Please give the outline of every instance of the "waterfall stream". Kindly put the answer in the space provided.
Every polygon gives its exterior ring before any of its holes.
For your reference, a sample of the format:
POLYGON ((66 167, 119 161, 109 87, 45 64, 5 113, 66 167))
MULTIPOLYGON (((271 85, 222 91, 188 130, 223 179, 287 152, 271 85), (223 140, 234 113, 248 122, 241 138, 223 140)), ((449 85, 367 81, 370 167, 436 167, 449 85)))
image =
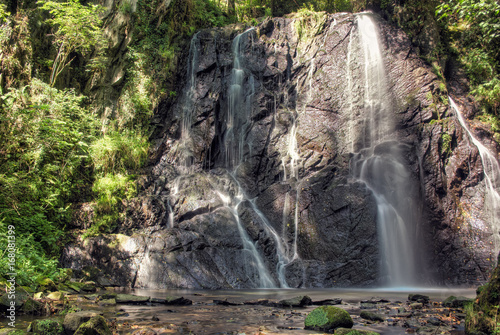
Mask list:
MULTIPOLYGON (((377 28, 370 15, 364 13, 357 16, 358 37, 359 45, 363 55, 363 66, 358 69, 352 69, 348 66, 348 75, 353 76, 356 70, 363 79, 359 94, 364 98, 353 101, 354 95, 349 92, 351 110, 356 107, 361 111, 358 120, 353 112, 350 131, 352 147, 359 150, 354 155, 351 161, 351 170, 354 178, 366 184, 373 194, 377 205, 377 222, 383 284, 389 287, 411 286, 417 284, 417 228, 419 221, 419 209, 418 202, 412 198, 412 184, 411 175, 402 154, 408 148, 403 144, 391 139, 395 127, 390 95, 384 68, 384 63, 379 43, 377 28)), ((349 47, 349 54, 353 48, 351 39, 349 47)), ((352 61, 352 55, 348 55, 348 61, 352 61)))
POLYGON ((498 255, 500 248, 500 196, 498 192, 500 185, 500 165, 495 157, 472 133, 466 123, 458 107, 452 98, 448 96, 451 107, 455 112, 460 124, 467 134, 471 141, 478 149, 483 167, 483 171, 485 179, 487 191, 485 201, 485 207, 489 215, 491 216, 489 221, 492 234, 492 241, 494 248, 494 255, 498 255))

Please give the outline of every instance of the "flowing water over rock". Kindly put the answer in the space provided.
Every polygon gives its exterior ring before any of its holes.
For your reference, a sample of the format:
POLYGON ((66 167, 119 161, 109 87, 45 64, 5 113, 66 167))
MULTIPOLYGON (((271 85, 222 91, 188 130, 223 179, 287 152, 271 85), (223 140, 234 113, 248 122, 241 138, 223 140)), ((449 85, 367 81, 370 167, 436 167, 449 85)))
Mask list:
MULTIPOLYGON (((373 193, 377 204, 377 219, 379 242, 381 254, 382 283, 391 287, 418 285, 417 266, 417 247, 418 243, 417 228, 419 221, 418 193, 412 193, 413 186, 410 172, 403 156, 405 144, 392 140, 395 124, 392 95, 388 88, 388 80, 385 73, 385 67, 379 43, 378 30, 369 14, 361 14, 357 16, 358 38, 364 59, 361 65, 362 71, 360 75, 364 79, 360 85, 361 90, 356 92, 361 105, 361 115, 356 115, 357 119, 350 122, 358 122, 358 132, 353 134, 351 141, 362 148, 352 158, 351 166, 354 178, 364 182, 373 193)), ((350 100, 351 110, 354 102, 350 100)), ((355 80, 349 78, 350 83, 355 80)), ((355 76, 354 72, 348 75, 355 76)))
POLYGON ((102 277, 116 285, 153 288, 229 288, 288 287, 296 288, 389 286, 427 284, 470 285, 485 281, 493 264, 493 244, 486 243, 489 218, 483 215, 485 187, 479 151, 470 150, 466 133, 455 121, 448 106, 437 98, 441 95, 439 78, 414 52, 406 35, 376 15, 339 13, 334 15, 320 14, 306 20, 300 17, 266 19, 254 28, 237 26, 201 31, 195 35, 185 56, 186 73, 180 74, 182 91, 175 103, 161 103, 154 118, 155 134, 152 139, 155 153, 146 175, 138 180, 139 196, 128 201, 126 213, 112 234, 76 241, 65 248, 62 265, 78 270, 91 267, 100 268, 102 277))
POLYGON ((497 255, 500 250, 500 194, 498 193, 500 188, 500 166, 496 158, 472 133, 462 115, 459 108, 451 97, 448 97, 451 107, 455 112, 460 124, 466 132, 472 143, 479 151, 483 168, 487 191, 485 202, 485 209, 488 213, 489 219, 489 224, 491 231, 491 242, 494 246, 493 255, 497 255))

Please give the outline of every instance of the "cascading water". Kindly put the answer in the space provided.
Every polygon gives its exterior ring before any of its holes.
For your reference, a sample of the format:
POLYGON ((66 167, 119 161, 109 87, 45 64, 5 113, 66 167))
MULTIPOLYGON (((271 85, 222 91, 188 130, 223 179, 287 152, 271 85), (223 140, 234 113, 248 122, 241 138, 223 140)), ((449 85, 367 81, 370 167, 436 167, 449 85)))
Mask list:
MULTIPOLYGON (((355 94, 349 92, 351 112, 355 109, 359 111, 359 120, 354 119, 357 113, 352 112, 351 144, 354 150, 359 150, 354 155, 351 161, 352 174, 355 179, 364 182, 374 195, 377 206, 377 217, 378 235, 381 254, 381 267, 383 283, 389 287, 412 286, 417 284, 417 228, 419 221, 419 206, 411 191, 413 187, 410 173, 403 158, 403 152, 406 148, 404 144, 390 139, 395 127, 390 95, 388 88, 383 59, 379 45, 377 29, 370 15, 364 13, 357 16, 358 42, 364 58, 362 67, 350 69, 353 64, 349 64, 348 75, 356 77, 349 79, 350 87, 354 88, 353 79, 357 77, 363 78, 359 94, 364 98, 354 101, 355 94)), ((350 44, 349 51, 354 48, 350 44)), ((352 55, 347 57, 351 61, 352 55)))
POLYGON ((289 263, 280 237, 264 215, 257 207, 254 201, 249 199, 237 179, 237 171, 247 156, 251 155, 251 142, 248 137, 251 124, 252 101, 255 94, 254 76, 245 72, 243 53, 248 39, 252 37, 251 33, 255 28, 251 28, 236 36, 232 43, 233 59, 233 65, 228 92, 228 106, 226 120, 226 128, 223 140, 225 166, 237 187, 237 193, 235 197, 228 197, 219 191, 219 196, 223 199, 227 207, 234 216, 245 250, 250 252, 254 260, 253 265, 260 275, 259 288, 271 288, 276 286, 257 249, 250 239, 241 223, 238 210, 239 205, 246 201, 257 215, 267 234, 274 239, 278 261, 276 271, 280 287, 288 288, 284 273, 284 265, 289 263))
POLYGON ((188 173, 193 163, 193 142, 191 134, 191 129, 193 122, 194 114, 195 116, 193 105, 196 93, 196 73, 198 68, 199 54, 199 41, 198 37, 199 33, 196 33, 191 40, 189 52, 189 57, 187 73, 187 80, 186 89, 183 97, 182 112, 183 116, 181 126, 181 130, 180 149, 182 173, 188 173))
POLYGON ((498 255, 500 248, 500 195, 498 192, 500 185, 500 165, 495 157, 472 133, 469 129, 458 107, 452 98, 449 96, 449 101, 452 108, 455 112, 460 124, 467 134, 471 141, 478 149, 483 167, 483 171, 485 179, 487 194, 486 192, 485 204, 486 212, 491 216, 489 221, 492 234, 492 241, 494 248, 494 255, 498 255))

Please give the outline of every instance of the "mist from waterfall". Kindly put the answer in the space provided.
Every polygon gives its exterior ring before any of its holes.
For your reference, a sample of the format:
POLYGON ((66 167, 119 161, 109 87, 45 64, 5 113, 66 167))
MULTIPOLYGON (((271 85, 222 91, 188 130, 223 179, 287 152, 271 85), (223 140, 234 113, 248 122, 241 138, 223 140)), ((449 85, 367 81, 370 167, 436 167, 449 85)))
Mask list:
POLYGON ((381 285, 389 287, 416 286, 419 282, 417 270, 418 264, 418 236, 417 231, 420 215, 418 200, 414 198, 412 176, 403 157, 404 151, 408 149, 404 144, 394 140, 395 118, 391 97, 385 72, 384 61, 381 51, 377 28, 370 14, 362 13, 357 16, 357 37, 350 36, 348 61, 349 88, 354 89, 354 78, 361 78, 360 92, 349 92, 349 104, 351 112, 350 129, 350 141, 355 152, 351 160, 351 172, 354 179, 363 182, 372 192, 377 204, 377 222, 380 251, 381 285), (356 38, 362 55, 357 64, 352 63, 356 60, 353 53, 356 38), (360 94, 362 98, 355 99, 355 94, 360 94))

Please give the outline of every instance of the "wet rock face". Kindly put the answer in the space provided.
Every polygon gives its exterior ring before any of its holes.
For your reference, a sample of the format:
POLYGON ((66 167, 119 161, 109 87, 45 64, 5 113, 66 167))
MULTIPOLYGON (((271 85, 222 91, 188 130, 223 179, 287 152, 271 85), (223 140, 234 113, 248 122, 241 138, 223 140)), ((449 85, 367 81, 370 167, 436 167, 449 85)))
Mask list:
MULTIPOLYGON (((376 201, 368 186, 352 177, 351 158, 362 148, 364 123, 360 121, 366 112, 362 102, 362 52, 354 42, 357 32, 356 15, 338 14, 317 17, 319 29, 298 34, 299 19, 274 18, 241 35, 237 44, 234 38, 245 30, 237 27, 202 31, 196 35, 186 59, 189 69, 183 94, 172 108, 158 110, 157 119, 164 120, 162 136, 154 140, 158 150, 149 176, 141 181, 142 195, 130 202, 127 216, 118 231, 124 234, 87 239, 67 246, 62 262, 64 266, 79 268, 90 265, 105 269, 121 285, 155 288, 244 288, 259 287, 260 272, 255 265, 259 258, 276 286, 305 287, 343 287, 378 285, 381 281, 376 201), (257 258, 243 241, 244 235, 255 247, 257 258), (181 126, 188 116, 188 127, 181 126)), ((417 199, 422 216, 418 234, 423 280, 461 284, 474 282, 490 271, 485 256, 489 251, 487 245, 471 250, 463 246, 486 233, 484 217, 479 214, 484 194, 480 160, 476 151, 468 149, 466 136, 445 105, 439 101, 439 80, 414 53, 405 34, 377 18, 386 74, 390 87, 387 101, 391 104, 396 125, 389 141, 398 141, 401 151, 400 161, 407 166, 409 194, 417 199), (460 215, 462 222, 476 222, 465 232, 456 228, 457 210, 469 205, 474 217, 460 215), (446 131, 452 138, 449 147, 443 148, 443 135, 446 131), (439 114, 440 120, 431 122, 439 114)))

